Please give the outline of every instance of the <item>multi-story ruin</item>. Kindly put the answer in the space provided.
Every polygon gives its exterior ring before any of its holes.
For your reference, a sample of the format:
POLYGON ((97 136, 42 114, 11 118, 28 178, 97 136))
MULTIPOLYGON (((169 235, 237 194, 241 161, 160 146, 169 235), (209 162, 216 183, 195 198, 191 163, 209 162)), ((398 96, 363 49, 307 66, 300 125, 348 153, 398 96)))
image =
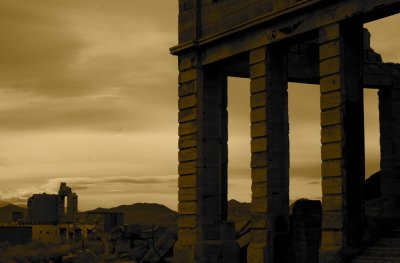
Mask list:
POLYGON ((67 187, 64 181, 60 186, 58 194, 35 194, 30 197, 27 204, 28 208, 28 213, 29 221, 33 224, 48 224, 71 223, 75 223, 77 219, 78 207, 78 196, 74 193, 72 191, 70 187, 67 187))
POLYGON ((247 250, 247 262, 283 262, 278 254, 281 237, 290 230, 288 215, 289 199, 289 154, 288 81, 320 85, 321 135, 322 225, 318 259, 320 263, 346 262, 362 250, 366 219, 364 211, 363 185, 365 180, 364 167, 364 121, 363 88, 378 89, 380 118, 381 166, 381 184, 380 215, 392 216, 399 214, 399 197, 400 137, 400 71, 397 65, 383 62, 369 46, 369 34, 363 30, 363 24, 400 12, 400 0, 345 0, 339 1, 302 0, 179 0, 179 44, 171 49, 171 53, 179 57, 179 230, 174 252, 175 262, 239 262, 239 256, 232 223, 227 221, 227 115, 227 76, 250 78, 251 122, 252 215, 250 243, 247 250))

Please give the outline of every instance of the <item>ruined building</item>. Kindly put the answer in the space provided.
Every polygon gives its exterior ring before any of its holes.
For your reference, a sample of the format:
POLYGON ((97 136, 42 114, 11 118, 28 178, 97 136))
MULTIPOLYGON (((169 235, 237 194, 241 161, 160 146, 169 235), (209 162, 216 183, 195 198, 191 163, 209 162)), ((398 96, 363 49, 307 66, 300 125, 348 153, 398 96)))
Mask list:
POLYGON ((48 224, 71 223, 75 223, 77 219, 78 207, 78 196, 74 193, 72 191, 70 187, 67 187, 64 181, 60 186, 58 194, 35 194, 28 199, 28 215, 30 223, 35 224, 48 224))
POLYGON ((399 215, 400 157, 400 73, 398 65, 382 62, 380 56, 370 48, 368 33, 363 30, 363 24, 400 12, 400 0, 299 0, 179 0, 179 44, 171 49, 171 53, 178 56, 179 68, 179 210, 178 239, 174 249, 175 262, 238 262, 240 257, 232 223, 227 221, 227 119, 227 76, 250 78, 251 122, 251 145, 252 213, 250 242, 247 249, 247 262, 285 262, 279 251, 283 238, 291 229, 289 218, 289 155, 288 82, 318 84, 320 88, 321 136, 322 220, 319 245, 314 246, 317 254, 316 260, 321 263, 347 262, 358 255, 362 255, 366 245, 364 241, 367 220, 364 209, 364 121, 363 88, 377 89, 379 97, 381 157, 381 198, 378 202, 380 215, 390 217, 399 215))

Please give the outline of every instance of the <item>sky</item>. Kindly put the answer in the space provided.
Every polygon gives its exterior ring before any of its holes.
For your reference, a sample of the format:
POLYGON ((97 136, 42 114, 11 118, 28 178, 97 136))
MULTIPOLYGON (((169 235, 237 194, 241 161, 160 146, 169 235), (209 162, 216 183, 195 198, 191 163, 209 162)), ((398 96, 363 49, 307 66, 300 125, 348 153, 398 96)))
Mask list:
MULTIPOLYGON (((122 0, 0 0, 0 201, 25 204, 28 197, 34 193, 56 193, 60 182, 65 181, 79 195, 79 210, 144 202, 157 202, 177 210, 177 58, 169 54, 169 48, 177 44, 178 0, 150 0, 144 1, 122 0)), ((291 84, 289 85, 291 158, 291 198, 320 198, 319 86, 291 84)), ((229 197, 248 202, 250 198, 250 149, 249 80, 229 78, 229 197)), ((372 43, 375 50, 381 53, 386 61, 400 62, 400 54, 396 52, 400 39, 396 27, 400 22, 399 16, 366 25, 373 34, 372 43)), ((367 175, 379 169, 379 139, 376 91, 368 90, 365 97, 367 164, 367 175)))

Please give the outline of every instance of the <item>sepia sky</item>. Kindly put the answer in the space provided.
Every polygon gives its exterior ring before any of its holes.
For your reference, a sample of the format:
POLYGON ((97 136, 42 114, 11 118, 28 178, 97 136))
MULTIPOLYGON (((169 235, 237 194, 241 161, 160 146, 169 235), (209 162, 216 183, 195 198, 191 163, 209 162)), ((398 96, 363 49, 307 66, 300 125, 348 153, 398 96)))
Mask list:
MULTIPOLYGON (((177 44, 177 0, 150 0, 144 1, 122 0, 0 0, 0 206, 2 201, 24 204, 31 193, 55 193, 61 181, 66 181, 79 196, 79 208, 83 210, 101 206, 107 207, 138 202, 158 202, 176 210, 177 199, 177 59, 169 54, 168 48, 177 44)), ((291 199, 320 197, 319 87, 289 84, 291 144, 291 199)), ((229 140, 229 197, 244 201, 250 201, 249 151, 249 81, 245 79, 229 79, 229 109, 230 113, 229 140)), ((367 25, 373 34, 372 45, 388 61, 400 61, 398 46, 400 38, 396 28, 400 21, 398 16, 367 25)), ((368 91, 366 95, 367 176, 379 169, 379 139, 376 91, 368 91)))

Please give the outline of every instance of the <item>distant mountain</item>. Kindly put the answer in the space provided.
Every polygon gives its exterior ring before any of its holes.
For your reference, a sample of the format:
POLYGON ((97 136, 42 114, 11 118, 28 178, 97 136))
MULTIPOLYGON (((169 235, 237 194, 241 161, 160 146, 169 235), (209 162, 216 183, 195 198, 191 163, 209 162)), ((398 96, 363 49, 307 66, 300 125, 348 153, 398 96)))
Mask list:
POLYGON ((13 221, 12 218, 13 212, 21 212, 25 214, 27 213, 27 208, 23 208, 12 204, 8 204, 8 205, 1 207, 0 208, 0 223, 10 223, 13 221))
POLYGON ((0 208, 5 206, 11 203, 4 201, 0 200, 0 208))
MULTIPOLYGON (((151 203, 136 203, 129 205, 121 205, 117 207, 109 208, 98 208, 84 212, 82 214, 90 212, 119 212, 124 214, 124 218, 125 224, 154 225, 161 225, 172 226, 177 225, 178 213, 161 204, 151 203)), ((246 222, 251 218, 250 203, 244 203, 233 200, 228 201, 228 220, 242 223, 246 222)), ((28 209, 10 204, 0 208, 0 223, 8 223, 12 221, 12 214, 14 211, 26 213, 28 209)))
POLYGON ((177 224, 178 213, 170 209, 163 205, 152 203, 137 203, 130 205, 123 205, 116 207, 108 209, 102 208, 97 208, 86 212, 119 212, 124 214, 124 218, 125 224, 153 225, 165 225, 172 226, 177 224))
POLYGON ((232 199, 228 201, 228 220, 231 221, 235 222, 243 220, 249 220, 251 216, 251 210, 250 203, 242 202, 237 201, 237 200, 232 199))

